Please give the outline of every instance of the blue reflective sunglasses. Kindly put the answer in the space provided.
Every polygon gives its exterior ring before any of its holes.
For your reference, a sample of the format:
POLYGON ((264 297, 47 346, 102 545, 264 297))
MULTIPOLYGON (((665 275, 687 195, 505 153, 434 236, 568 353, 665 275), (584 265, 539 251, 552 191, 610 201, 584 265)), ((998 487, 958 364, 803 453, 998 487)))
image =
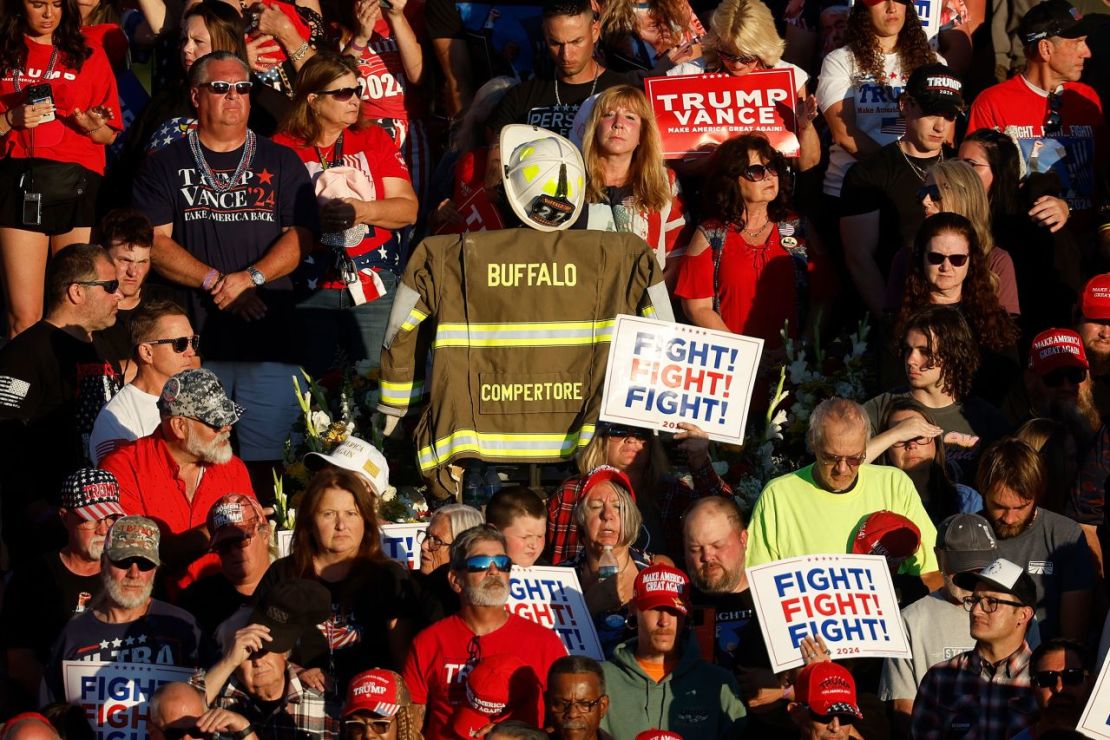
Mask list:
POLYGON ((508 555, 498 555, 492 556, 484 555, 468 557, 465 562, 468 573, 478 573, 487 571, 492 564, 498 571, 505 572, 511 572, 512 562, 508 555))

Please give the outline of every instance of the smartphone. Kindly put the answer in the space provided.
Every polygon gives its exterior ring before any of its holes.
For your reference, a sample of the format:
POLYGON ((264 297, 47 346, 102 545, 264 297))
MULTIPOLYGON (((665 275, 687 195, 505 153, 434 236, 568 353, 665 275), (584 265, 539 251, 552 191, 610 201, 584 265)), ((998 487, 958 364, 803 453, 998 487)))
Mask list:
POLYGON ((24 225, 31 226, 40 226, 42 217, 41 208, 41 193, 28 192, 23 194, 23 209, 22 220, 24 225))
MULTIPOLYGON (((31 105, 37 105, 43 103, 54 104, 51 86, 47 83, 42 84, 34 85, 27 88, 27 103, 31 105)), ((38 121, 41 123, 47 123, 55 120, 54 111, 43 117, 38 121)))

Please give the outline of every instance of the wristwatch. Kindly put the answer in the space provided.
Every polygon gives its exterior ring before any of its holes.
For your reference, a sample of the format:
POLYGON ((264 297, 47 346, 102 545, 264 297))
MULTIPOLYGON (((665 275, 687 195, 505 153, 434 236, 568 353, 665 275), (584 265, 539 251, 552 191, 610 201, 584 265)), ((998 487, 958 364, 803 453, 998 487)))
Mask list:
POLYGON ((253 726, 248 724, 246 727, 240 730, 232 732, 227 732, 221 733, 226 737, 230 738, 233 740, 244 740, 254 734, 255 730, 253 726))
POLYGON ((266 283, 266 279, 262 272, 252 265, 246 268, 246 270, 252 282, 256 287, 260 287, 266 283))

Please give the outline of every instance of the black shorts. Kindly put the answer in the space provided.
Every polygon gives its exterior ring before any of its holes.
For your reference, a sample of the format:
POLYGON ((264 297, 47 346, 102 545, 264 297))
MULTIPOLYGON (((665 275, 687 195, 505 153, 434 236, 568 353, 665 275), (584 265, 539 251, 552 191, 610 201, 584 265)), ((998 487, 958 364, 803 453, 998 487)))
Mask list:
POLYGON ((96 220, 96 202, 102 176, 76 164, 37 158, 30 159, 7 157, 0 161, 0 227, 13 228, 50 235, 63 234, 77 227, 92 227, 96 220), (29 190, 41 194, 41 223, 37 226, 24 223, 24 193, 29 190), (31 177, 23 178, 31 170, 31 177))

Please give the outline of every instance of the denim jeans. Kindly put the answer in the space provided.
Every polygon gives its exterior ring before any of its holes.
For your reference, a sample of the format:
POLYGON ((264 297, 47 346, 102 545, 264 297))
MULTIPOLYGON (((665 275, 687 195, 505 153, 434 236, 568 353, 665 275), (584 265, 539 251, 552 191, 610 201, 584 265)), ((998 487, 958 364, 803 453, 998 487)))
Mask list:
POLYGON ((377 366, 398 279, 390 270, 382 270, 379 275, 387 291, 385 295, 356 307, 348 291, 337 289, 319 289, 298 303, 295 310, 297 334, 301 337, 304 354, 304 367, 314 378, 341 364, 370 358, 377 366))

